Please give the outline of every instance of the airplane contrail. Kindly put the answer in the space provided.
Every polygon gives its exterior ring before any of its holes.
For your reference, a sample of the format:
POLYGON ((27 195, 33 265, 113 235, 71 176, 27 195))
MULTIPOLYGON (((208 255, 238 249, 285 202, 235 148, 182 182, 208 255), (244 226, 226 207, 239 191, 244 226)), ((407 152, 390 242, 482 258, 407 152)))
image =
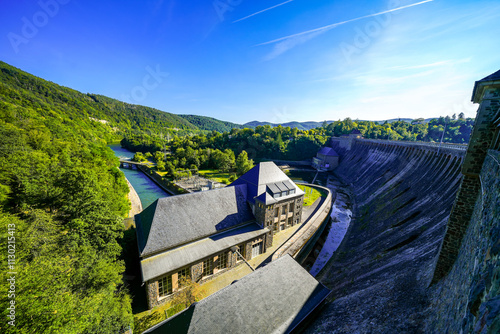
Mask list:
POLYGON ((259 14, 277 7, 281 6, 285 4, 293 1, 294 0, 289 0, 287 1, 274 6, 268 8, 252 14, 237 20, 236 20, 231 23, 235 23, 246 19, 259 14))
POLYGON ((359 20, 370 17, 372 17, 392 12, 411 7, 429 2, 433 1, 435 0, 426 0, 420 2, 388 10, 352 19, 332 24, 318 28, 287 36, 266 42, 255 45, 256 46, 271 44, 278 42, 295 37, 311 33, 330 29, 343 24, 359 20))

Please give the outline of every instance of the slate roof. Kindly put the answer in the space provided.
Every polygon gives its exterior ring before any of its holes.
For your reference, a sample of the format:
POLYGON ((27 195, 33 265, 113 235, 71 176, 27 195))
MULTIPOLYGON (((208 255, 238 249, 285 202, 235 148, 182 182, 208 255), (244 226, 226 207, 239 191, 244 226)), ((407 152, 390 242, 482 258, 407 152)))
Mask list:
POLYGON ((143 333, 160 334, 173 333, 188 334, 209 333, 213 334, 244 333, 289 333, 315 309, 328 295, 330 291, 320 283, 304 269, 288 254, 255 271, 214 294, 194 304, 189 308, 173 317, 164 321, 143 333))
POLYGON ((139 249, 141 256, 150 255, 203 238, 226 229, 251 221, 255 219, 247 202, 247 191, 246 184, 203 192, 161 198, 157 200, 135 217, 139 249))
POLYGON ((247 198, 250 203, 254 203, 254 199, 257 197, 266 204, 272 203, 291 198, 304 194, 302 190, 296 186, 294 182, 282 171, 276 166, 274 162, 261 162, 249 171, 236 180, 230 185, 236 185, 247 184, 247 198), (295 193, 287 196, 281 197, 277 200, 272 198, 272 196, 265 196, 268 186, 273 187, 276 185, 276 188, 281 181, 290 187, 295 189, 295 193))
POLYGON ((500 70, 480 80, 480 82, 486 81, 499 80, 500 80, 500 70))
POLYGON ((253 239, 269 232, 268 228, 262 228, 256 223, 251 223, 217 234, 211 236, 195 242, 146 258, 141 261, 141 266, 143 282, 147 281, 181 268, 187 265, 198 262, 211 255, 214 255, 232 247, 253 239))
POLYGON ((498 85, 500 84, 500 70, 488 76, 487 76, 480 80, 475 82, 475 84, 473 90, 472 98, 471 100, 475 103, 479 103, 479 102, 482 97, 482 92, 487 84, 488 83, 490 83, 498 85))
POLYGON ((339 156, 336 151, 332 148, 328 147, 324 147, 317 153, 318 155, 331 156, 337 157, 339 156))

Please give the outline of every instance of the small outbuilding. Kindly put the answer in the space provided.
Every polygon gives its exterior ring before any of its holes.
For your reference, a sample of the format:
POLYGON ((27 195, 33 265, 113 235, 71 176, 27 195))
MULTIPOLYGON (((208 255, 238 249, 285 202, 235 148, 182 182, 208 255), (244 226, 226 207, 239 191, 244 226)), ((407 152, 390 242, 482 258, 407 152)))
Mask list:
POLYGON ((339 156, 333 148, 329 147, 323 147, 317 154, 315 158, 314 156, 312 164, 315 169, 326 171, 330 171, 334 169, 338 166, 339 162, 339 156))
POLYGON ((349 135, 350 138, 358 139, 362 139, 363 137, 362 133, 357 129, 354 129, 349 135))

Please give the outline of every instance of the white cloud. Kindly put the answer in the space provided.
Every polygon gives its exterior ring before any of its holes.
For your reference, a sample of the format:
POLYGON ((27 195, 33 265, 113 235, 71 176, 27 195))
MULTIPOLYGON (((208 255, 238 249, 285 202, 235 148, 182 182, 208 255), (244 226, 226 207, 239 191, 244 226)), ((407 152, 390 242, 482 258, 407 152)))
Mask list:
POLYGON ((261 46, 271 44, 276 44, 272 52, 265 57, 265 60, 270 60, 299 45, 306 42, 311 39, 318 36, 323 33, 344 24, 352 22, 393 12, 434 1, 432 0, 425 0, 420 2, 387 10, 373 14, 362 16, 352 19, 327 25, 322 27, 309 30, 283 37, 266 42, 255 45, 256 46, 261 46))

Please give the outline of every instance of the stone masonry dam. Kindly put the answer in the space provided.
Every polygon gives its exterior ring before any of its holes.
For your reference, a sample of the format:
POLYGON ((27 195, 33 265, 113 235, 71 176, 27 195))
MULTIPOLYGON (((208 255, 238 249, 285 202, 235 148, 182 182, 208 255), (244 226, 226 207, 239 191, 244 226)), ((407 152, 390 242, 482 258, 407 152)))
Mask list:
POLYGON ((348 138, 332 138, 332 147, 340 154, 340 164, 333 174, 353 193, 353 219, 344 239, 328 263, 316 277, 332 291, 327 302, 305 330, 308 333, 500 333, 500 113, 499 109, 500 89, 500 71, 476 83, 472 100, 480 105, 469 145, 431 145, 348 138))

